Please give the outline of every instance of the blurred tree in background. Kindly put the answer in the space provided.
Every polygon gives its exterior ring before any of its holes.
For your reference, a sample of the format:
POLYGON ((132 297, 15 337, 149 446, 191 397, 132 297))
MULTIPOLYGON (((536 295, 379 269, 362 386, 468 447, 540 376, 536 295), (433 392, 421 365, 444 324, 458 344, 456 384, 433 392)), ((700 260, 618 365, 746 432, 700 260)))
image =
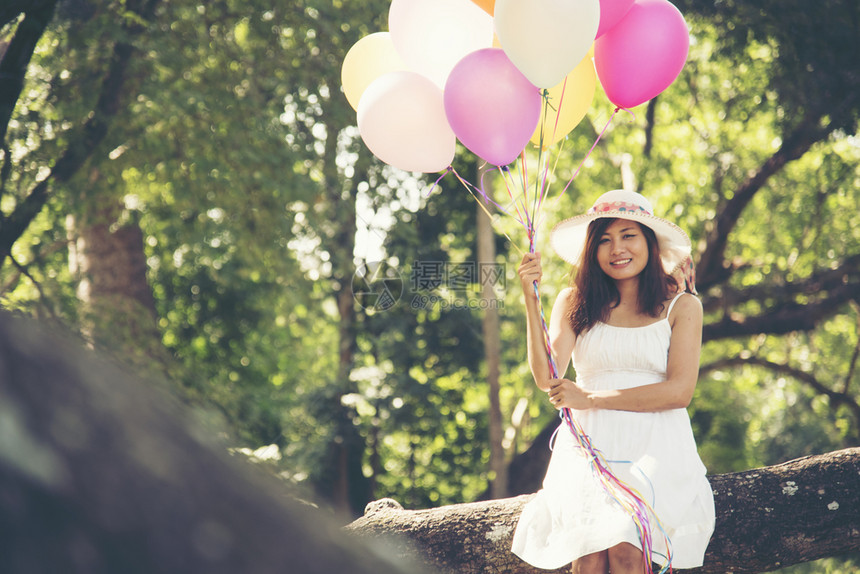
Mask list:
MULTIPOLYGON (((258 451, 286 479, 312 489, 319 500, 347 516, 359 513, 370 499, 391 495, 409 508, 474 500, 488 488, 488 392, 481 339, 482 295, 474 276, 421 284, 429 267, 463 271, 476 261, 475 201, 454 178, 416 178, 373 160, 357 134, 354 113, 339 90, 340 66, 346 50, 367 33, 386 29, 387 2, 301 0, 297 2, 13 0, 0 7, 0 300, 2 307, 62 325, 139 372, 165 377, 185 400, 222 419, 229 445, 258 451), (355 295, 378 288, 361 270, 384 270, 401 290, 390 307, 355 295)), ((545 240, 554 222, 585 210, 601 192, 630 183, 693 237, 706 320, 702 375, 691 411, 702 455, 711 473, 733 471, 851 445, 860 439, 860 384, 858 380, 860 273, 860 146, 858 142, 860 9, 854 1, 820 2, 813 11, 795 0, 748 3, 679 0, 691 30, 691 52, 681 76, 664 94, 614 121, 562 199, 548 203, 538 242, 547 268, 541 294, 547 307, 567 281, 567 269, 552 256, 545 240)), ((556 415, 535 390, 525 360, 521 296, 515 270, 527 238, 508 217, 495 220, 501 341, 501 410, 506 422, 504 444, 513 474, 525 449, 548 456, 545 444, 531 444, 556 415)), ((552 196, 564 187, 613 111, 600 91, 586 119, 560 145, 552 196)), ((467 178, 477 177, 475 158, 462 148, 454 166, 467 178)))

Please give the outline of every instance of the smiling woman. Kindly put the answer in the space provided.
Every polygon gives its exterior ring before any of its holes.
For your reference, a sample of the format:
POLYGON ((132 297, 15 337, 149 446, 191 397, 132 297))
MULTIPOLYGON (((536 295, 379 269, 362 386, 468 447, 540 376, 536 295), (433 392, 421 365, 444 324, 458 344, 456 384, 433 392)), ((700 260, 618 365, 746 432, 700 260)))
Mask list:
MULTIPOLYGON (((561 292, 554 306, 548 333, 560 377, 573 359, 577 381, 554 377, 542 350, 544 341, 534 283, 541 279, 540 256, 527 253, 519 270, 526 298, 529 363, 537 386, 548 393, 551 404, 562 412, 573 433, 560 426, 542 490, 524 507, 513 541, 513 552, 534 566, 550 569, 572 562, 573 572, 652 572, 652 560, 677 568, 700 567, 714 524, 713 495, 698 454, 686 408, 696 387, 701 342, 702 306, 671 274, 689 255, 690 242, 684 231, 654 215, 650 203, 638 193, 616 190, 600 196, 588 213, 563 221, 554 230, 550 241, 561 257, 578 267, 572 286, 561 292), (639 493, 632 507, 618 489, 639 493)), ((683 282, 694 292, 691 280, 683 282)))

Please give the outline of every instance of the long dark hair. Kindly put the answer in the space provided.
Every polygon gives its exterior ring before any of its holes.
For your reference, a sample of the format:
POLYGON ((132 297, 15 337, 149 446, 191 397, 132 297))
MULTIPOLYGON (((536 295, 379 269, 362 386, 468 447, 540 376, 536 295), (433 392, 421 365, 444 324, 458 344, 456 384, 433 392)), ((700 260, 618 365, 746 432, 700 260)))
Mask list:
MULTIPOLYGON (((591 222, 588 227, 586 240, 578 270, 574 268, 571 272, 571 285, 575 287, 573 301, 568 313, 569 320, 577 337, 592 328, 596 322, 606 322, 612 309, 620 303, 620 296, 614 281, 604 273, 597 261, 597 251, 600 239, 604 233, 617 219, 613 218, 599 218, 591 222)), ((639 312, 658 318, 662 313, 665 302, 677 287, 676 281, 664 271, 660 257, 659 243, 653 230, 648 226, 639 224, 648 246, 648 262, 639 276, 638 303, 639 312)))

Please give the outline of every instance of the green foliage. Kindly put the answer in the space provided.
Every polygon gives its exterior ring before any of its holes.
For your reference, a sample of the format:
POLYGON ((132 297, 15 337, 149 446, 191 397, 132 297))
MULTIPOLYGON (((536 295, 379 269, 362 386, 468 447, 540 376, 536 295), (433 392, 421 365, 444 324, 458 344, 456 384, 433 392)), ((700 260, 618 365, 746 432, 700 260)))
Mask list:
POLYGON ((799 0, 767 0, 756 2, 713 2, 709 0, 680 0, 677 5, 690 18, 691 14, 704 16, 719 36, 723 50, 729 56, 744 56, 751 45, 766 45, 773 64, 766 78, 767 85, 777 94, 783 113, 776 115, 779 124, 792 125, 799 121, 805 111, 824 109, 849 133, 855 132, 859 114, 856 100, 857 80, 855 56, 860 46, 857 27, 860 20, 860 6, 850 0, 830 0, 819 3, 817 11, 809 12, 806 4, 799 0))
POLYGON ((488 460, 487 419, 488 398, 480 367, 482 355, 480 317, 466 305, 477 298, 473 282, 461 290, 444 276, 444 272, 464 269, 474 262, 474 208, 469 198, 443 181, 441 190, 430 197, 421 211, 399 213, 400 221, 388 233, 385 245, 387 255, 404 285, 399 302, 388 310, 367 309, 358 345, 365 362, 356 374, 360 377, 359 389, 366 400, 365 415, 379 441, 379 452, 384 472, 378 476, 379 489, 414 507, 432 506, 475 498, 486 486, 486 471, 474 462, 488 460), (479 472, 468 475, 462 469, 471 467, 479 472))
POLYGON ((268 68, 265 56, 278 49, 279 36, 262 7, 239 7, 228 3, 200 6, 193 3, 170 3, 142 50, 152 71, 141 83, 125 128, 124 151, 113 163, 123 181, 126 206, 140 212, 150 258, 150 280, 155 292, 164 342, 181 363, 184 383, 220 408, 246 445, 286 444, 284 429, 287 413, 296 407, 296 392, 309 383, 302 371, 312 365, 321 366, 318 351, 303 344, 307 331, 324 332, 306 310, 318 294, 289 250, 296 237, 290 210, 294 203, 312 201, 316 187, 296 167, 297 161, 284 142, 290 128, 279 120, 286 95, 284 73, 268 68))

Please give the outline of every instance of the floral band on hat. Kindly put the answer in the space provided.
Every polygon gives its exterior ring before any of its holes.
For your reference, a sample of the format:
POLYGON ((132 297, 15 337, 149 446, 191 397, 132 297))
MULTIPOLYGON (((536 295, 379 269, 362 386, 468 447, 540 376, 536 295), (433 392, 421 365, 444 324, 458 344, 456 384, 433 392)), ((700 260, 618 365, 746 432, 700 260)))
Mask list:
POLYGON ((614 202, 605 202, 596 204, 589 209, 586 213, 589 214, 613 211, 624 212, 643 212, 649 215, 654 215, 651 211, 642 205, 621 201, 614 202))

